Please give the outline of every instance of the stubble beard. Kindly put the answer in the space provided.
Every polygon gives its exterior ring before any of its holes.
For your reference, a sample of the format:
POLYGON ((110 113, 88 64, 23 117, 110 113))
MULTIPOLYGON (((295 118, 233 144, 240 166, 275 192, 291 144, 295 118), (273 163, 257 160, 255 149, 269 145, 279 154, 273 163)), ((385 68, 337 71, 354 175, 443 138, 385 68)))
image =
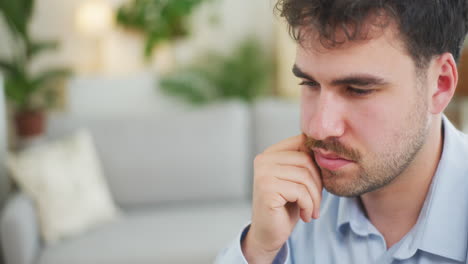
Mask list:
MULTIPOLYGON (((325 189, 329 192, 338 196, 351 197, 356 197, 366 193, 374 191, 383 187, 391 183, 409 167, 423 146, 426 141, 429 129, 429 121, 427 115, 427 103, 421 95, 419 102, 415 103, 414 110, 410 112, 404 121, 406 123, 401 128, 383 148, 387 151, 380 153, 370 153, 363 155, 355 150, 351 150, 343 145, 339 149, 346 150, 337 154, 345 154, 349 151, 356 153, 360 159, 355 161, 353 170, 333 171, 317 166, 320 169, 322 182, 325 189)), ((322 141, 317 143, 325 149, 329 146, 333 149, 327 149, 333 151, 334 146, 341 143, 334 142, 329 143, 322 141)), ((308 140, 315 142, 312 138, 308 140)), ((312 152, 311 153, 312 157, 315 163, 312 152)))

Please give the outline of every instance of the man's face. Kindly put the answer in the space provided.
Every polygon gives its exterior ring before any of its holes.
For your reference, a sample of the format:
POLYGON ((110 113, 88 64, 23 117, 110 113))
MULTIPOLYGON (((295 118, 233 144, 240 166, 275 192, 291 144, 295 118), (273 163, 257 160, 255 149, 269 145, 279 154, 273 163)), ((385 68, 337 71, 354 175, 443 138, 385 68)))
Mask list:
POLYGON ((416 69, 411 57, 406 53, 397 36, 389 29, 385 29, 383 34, 368 41, 355 43, 334 49, 325 49, 316 38, 310 37, 298 46, 294 73, 301 78, 301 128, 308 138, 307 145, 314 160, 320 169, 324 187, 331 193, 342 196, 357 196, 380 188, 390 183, 407 168, 424 144, 429 128, 428 99, 425 84, 425 77, 416 73, 416 69))

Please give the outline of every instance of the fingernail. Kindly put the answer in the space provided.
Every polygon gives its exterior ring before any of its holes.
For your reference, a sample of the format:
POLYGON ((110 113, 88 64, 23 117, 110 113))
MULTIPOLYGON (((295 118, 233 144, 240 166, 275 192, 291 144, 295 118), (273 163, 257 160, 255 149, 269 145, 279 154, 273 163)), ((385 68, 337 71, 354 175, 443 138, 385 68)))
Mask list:
POLYGON ((318 211, 314 211, 313 216, 314 219, 318 219, 319 215, 319 212, 318 211))

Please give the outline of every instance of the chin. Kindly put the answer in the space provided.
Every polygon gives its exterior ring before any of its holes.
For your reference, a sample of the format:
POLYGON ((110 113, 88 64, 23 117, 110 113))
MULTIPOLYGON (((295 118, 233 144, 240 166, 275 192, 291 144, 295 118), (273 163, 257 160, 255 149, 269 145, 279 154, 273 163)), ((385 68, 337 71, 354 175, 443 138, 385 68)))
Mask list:
POLYGON ((322 182, 324 187, 328 192, 338 196, 349 197, 357 197, 369 191, 365 188, 366 184, 364 184, 362 179, 358 176, 359 174, 355 172, 341 172, 336 171, 322 170, 322 182))

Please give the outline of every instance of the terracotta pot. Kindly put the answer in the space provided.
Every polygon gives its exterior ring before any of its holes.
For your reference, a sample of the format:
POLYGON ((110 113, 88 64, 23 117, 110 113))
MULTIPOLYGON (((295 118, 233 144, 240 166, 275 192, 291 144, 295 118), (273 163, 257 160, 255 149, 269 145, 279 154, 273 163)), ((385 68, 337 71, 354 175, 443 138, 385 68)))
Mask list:
POLYGON ((41 135, 44 131, 45 121, 45 115, 43 111, 39 110, 27 110, 25 111, 17 112, 14 119, 16 128, 16 134, 20 137, 24 138, 28 137, 32 137, 41 135))

